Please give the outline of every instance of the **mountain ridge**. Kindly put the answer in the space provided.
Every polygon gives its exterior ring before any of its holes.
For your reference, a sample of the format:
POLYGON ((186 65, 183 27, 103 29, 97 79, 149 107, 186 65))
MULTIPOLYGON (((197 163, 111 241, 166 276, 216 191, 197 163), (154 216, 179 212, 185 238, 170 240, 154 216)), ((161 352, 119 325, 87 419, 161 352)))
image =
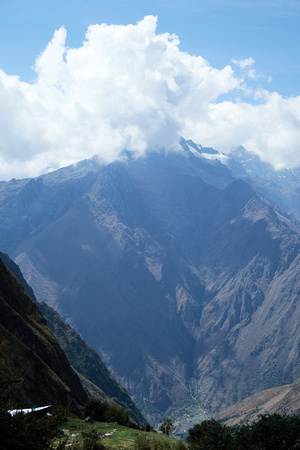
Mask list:
MULTIPOLYGON (((299 317, 296 299, 299 286, 299 226, 259 193, 244 180, 236 180, 233 171, 216 159, 219 155, 210 150, 185 143, 182 152, 153 154, 138 160, 133 159, 100 167, 93 161, 85 162, 42 177, 43 183, 28 192, 27 207, 20 210, 17 188, 10 183, 0 190, 0 209, 6 221, 0 225, 0 242, 5 251, 10 250, 41 301, 47 301, 94 347, 117 379, 127 390, 149 419, 164 414, 191 395, 197 395, 205 407, 213 412, 223 408, 258 390, 292 381, 299 376, 296 348, 299 337, 294 327, 292 311, 299 317), (282 319, 292 333, 286 337, 283 324, 276 316, 282 310, 282 319), (288 357, 277 351, 290 346, 288 357), (245 377, 248 367, 252 367, 250 383, 245 377), (203 150, 214 159, 207 159, 202 155, 203 150), (259 332, 261 326, 266 329, 266 336, 259 332)), ((24 189, 23 180, 19 190, 24 189)))

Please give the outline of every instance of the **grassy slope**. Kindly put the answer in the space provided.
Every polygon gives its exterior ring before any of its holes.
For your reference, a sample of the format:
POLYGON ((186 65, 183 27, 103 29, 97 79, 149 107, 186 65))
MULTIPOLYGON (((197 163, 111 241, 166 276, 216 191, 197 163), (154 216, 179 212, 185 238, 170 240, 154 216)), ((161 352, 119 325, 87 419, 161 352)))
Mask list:
POLYGON ((134 449, 136 440, 140 436, 144 436, 145 439, 152 441, 156 449, 183 449, 188 447, 185 444, 181 442, 164 435, 153 432, 147 433, 143 431, 124 427, 115 423, 103 423, 95 422, 91 424, 82 420, 70 418, 64 429, 65 436, 67 439, 67 444, 80 447, 81 448, 83 441, 82 432, 89 433, 96 431, 99 436, 99 441, 108 448, 112 450, 117 449, 134 449), (103 437, 104 433, 112 433, 111 436, 103 437))

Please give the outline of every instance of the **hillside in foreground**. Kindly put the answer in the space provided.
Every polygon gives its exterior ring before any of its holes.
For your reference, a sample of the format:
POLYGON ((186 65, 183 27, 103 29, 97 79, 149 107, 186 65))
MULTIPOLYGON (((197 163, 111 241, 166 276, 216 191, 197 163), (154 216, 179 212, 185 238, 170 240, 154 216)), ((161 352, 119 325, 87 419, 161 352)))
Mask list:
MULTIPOLYGON (((25 297, 22 304, 22 308, 18 308, 18 313, 26 307, 26 292, 35 303, 46 319, 47 325, 56 337, 58 344, 66 355, 71 366, 75 371, 79 378, 88 396, 98 398, 107 403, 116 403, 127 410, 131 418, 142 427, 146 427, 146 421, 125 390, 116 381, 109 372, 97 353, 89 346, 86 344, 76 331, 62 320, 58 313, 46 304, 36 303, 37 302, 33 291, 24 278, 17 264, 9 258, 9 256, 0 252, 0 256, 6 267, 10 270, 2 277, 2 286, 8 281, 7 278, 15 279, 11 275, 15 276, 25 289, 25 297)), ((2 319, 8 324, 10 320, 3 310, 2 319)), ((10 355, 10 359, 15 360, 14 349, 10 355)), ((51 403, 55 403, 60 402, 60 399, 53 399, 51 403)), ((17 345, 15 349, 21 350, 17 345)), ((11 290, 8 286, 7 293, 11 290)), ((24 392, 24 396, 26 392, 26 388, 24 388, 24 392)), ((19 342, 20 347, 23 342, 19 342)), ((29 366, 32 361, 28 361, 29 366)), ((17 329, 14 333, 18 333, 17 329)), ((20 341, 24 339, 20 337, 20 341)))
POLYGON ((22 408, 47 405, 58 404, 77 412, 87 402, 88 397, 79 380, 53 334, 48 327, 42 314, 34 301, 29 297, 20 283, 0 259, 0 307, 1 311, 0 320, 0 370, 2 379, 12 378, 19 380, 11 398, 11 408, 22 408))

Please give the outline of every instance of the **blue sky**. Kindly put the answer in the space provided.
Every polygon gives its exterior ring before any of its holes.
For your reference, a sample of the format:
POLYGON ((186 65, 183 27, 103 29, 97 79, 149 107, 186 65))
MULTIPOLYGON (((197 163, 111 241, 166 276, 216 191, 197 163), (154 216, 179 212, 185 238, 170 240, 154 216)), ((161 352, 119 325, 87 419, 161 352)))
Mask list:
POLYGON ((255 60, 256 71, 267 78, 272 78, 268 88, 276 91, 285 96, 300 95, 300 0, 245 1, 223 0, 150 0, 36 0, 2 0, 0 10, 0 66, 6 73, 18 75, 25 81, 31 81, 35 76, 31 68, 37 55, 46 47, 56 29, 64 24, 68 32, 67 43, 71 47, 80 45, 89 25, 97 23, 118 24, 134 24, 150 14, 158 16, 158 32, 176 33, 180 40, 180 49, 194 55, 201 56, 208 60, 210 64, 217 68, 230 64, 232 59, 245 59, 251 57, 255 60))
POLYGON ((108 162, 118 158, 124 146, 139 154, 161 146, 175 147, 179 136, 193 139, 199 144, 212 146, 227 153, 236 146, 243 145, 277 168, 300 166, 300 0, 243 1, 229 0, 150 0, 1 0, 0 9, 0 131, 2 138, 0 145, 0 179, 36 175, 96 154, 104 161, 108 162))

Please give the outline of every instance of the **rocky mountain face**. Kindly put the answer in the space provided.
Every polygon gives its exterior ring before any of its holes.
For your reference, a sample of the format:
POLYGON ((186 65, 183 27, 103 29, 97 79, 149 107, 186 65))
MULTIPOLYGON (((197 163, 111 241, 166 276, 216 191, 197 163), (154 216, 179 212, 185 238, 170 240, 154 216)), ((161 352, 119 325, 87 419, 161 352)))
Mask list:
POLYGON ((1 308, 0 323, 0 353, 1 357, 0 366, 1 379, 8 377, 18 380, 12 396, 15 402, 11 407, 18 408, 60 404, 74 412, 79 412, 79 407, 84 405, 88 399, 87 395, 82 386, 78 377, 71 367, 64 353, 58 344, 53 334, 47 326, 44 318, 34 301, 30 299, 19 282, 0 260, 0 304, 1 308))
POLYGON ((134 160, 129 153, 124 154, 124 161, 100 167, 94 159, 33 179, 0 183, 0 209, 3 219, 0 225, 0 247, 17 261, 38 299, 55 308, 99 354, 117 379, 127 390, 148 418, 165 413, 196 398, 211 412, 217 411, 259 390, 294 381, 299 375, 299 293, 300 289, 299 264, 299 226, 244 181, 237 178, 223 157, 211 149, 203 149, 189 141, 182 141, 182 149, 176 153, 153 153, 142 159, 134 160))

